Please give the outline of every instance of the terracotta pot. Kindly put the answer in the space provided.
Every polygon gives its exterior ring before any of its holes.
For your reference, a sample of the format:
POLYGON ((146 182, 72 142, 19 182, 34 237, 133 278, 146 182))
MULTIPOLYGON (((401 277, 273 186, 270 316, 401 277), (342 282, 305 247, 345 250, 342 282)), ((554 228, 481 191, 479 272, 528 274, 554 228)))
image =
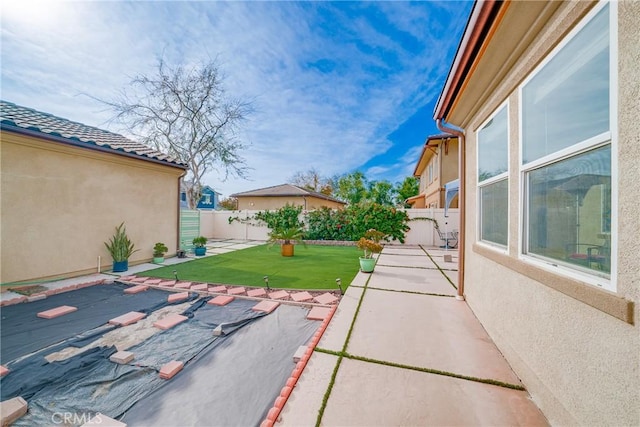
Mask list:
POLYGON ((282 244, 281 247, 281 252, 282 256, 288 257, 292 257, 294 254, 294 245, 292 244, 282 244))

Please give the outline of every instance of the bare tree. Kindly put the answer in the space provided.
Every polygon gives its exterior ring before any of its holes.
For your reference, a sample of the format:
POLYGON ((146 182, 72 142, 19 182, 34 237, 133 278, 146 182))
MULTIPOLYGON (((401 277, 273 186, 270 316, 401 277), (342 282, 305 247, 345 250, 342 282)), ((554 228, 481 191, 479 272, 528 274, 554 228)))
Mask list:
POLYGON ((220 69, 214 60, 189 69, 182 64, 174 67, 168 65, 160 58, 154 75, 139 75, 132 79, 130 92, 123 90, 118 98, 112 101, 103 101, 115 111, 115 121, 125 124, 138 140, 169 154, 190 167, 183 183, 185 187, 189 209, 195 209, 202 195, 202 178, 208 172, 216 170, 224 174, 223 180, 227 179, 229 174, 245 178, 247 171, 241 152, 247 147, 237 137, 238 126, 252 110, 249 103, 228 98, 225 93, 220 69))
POLYGON ((313 191, 325 194, 326 195, 331 195, 333 191, 332 183, 330 179, 322 176, 320 174, 315 168, 311 168, 304 172, 300 171, 296 172, 289 180, 289 183, 313 191))

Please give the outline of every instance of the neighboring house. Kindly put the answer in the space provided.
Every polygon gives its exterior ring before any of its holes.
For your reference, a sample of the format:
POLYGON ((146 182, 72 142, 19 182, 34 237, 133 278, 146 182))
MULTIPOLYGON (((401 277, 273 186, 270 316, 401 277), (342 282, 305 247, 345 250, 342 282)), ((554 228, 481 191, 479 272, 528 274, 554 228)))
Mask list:
MULTIPOLYGON (((458 178, 458 137, 449 135, 435 135, 427 138, 423 147, 421 154, 414 171, 414 176, 419 178, 420 182, 419 187, 419 194, 408 199, 408 203, 410 203, 412 208, 445 208, 445 184, 458 178)), ((458 208, 457 198, 455 198, 449 207, 458 208)))
MULTIPOLYGON (((215 190, 208 186, 203 186, 202 191, 202 196, 197 206, 197 209, 204 210, 213 210, 217 208, 220 193, 216 192, 215 190)), ((181 208, 186 209, 188 208, 188 204, 186 198, 186 192, 181 188, 180 201, 181 208)))
POLYGON ((34 281, 85 274, 112 268, 112 260, 103 243, 113 235, 116 226, 124 222, 129 236, 138 250, 130 259, 130 265, 151 260, 154 243, 160 241, 167 245, 170 253, 175 253, 178 241, 179 180, 187 167, 164 154, 120 135, 0 100, 1 198, 1 263, 0 281, 4 284, 21 281, 34 281))
POLYGON ((640 86, 640 38, 638 34, 640 2, 485 1, 476 2, 433 116, 441 131, 460 135, 461 155, 467 156, 460 169, 461 211, 459 289, 552 425, 638 425, 640 421, 640 333, 639 320, 640 186, 639 100, 640 86))
POLYGON ((313 210, 321 207, 338 208, 344 207, 346 203, 334 198, 321 193, 312 191, 290 184, 281 185, 270 187, 234 194, 229 197, 236 197, 238 201, 237 210, 273 210, 278 209, 286 205, 302 206, 304 210, 313 210))

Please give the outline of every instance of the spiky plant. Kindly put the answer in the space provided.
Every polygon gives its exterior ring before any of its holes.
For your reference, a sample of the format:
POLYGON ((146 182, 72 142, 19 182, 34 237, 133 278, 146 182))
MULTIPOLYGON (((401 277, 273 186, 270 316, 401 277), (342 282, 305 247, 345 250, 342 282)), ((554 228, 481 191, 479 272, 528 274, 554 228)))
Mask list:
POLYGON ((126 233, 124 222, 115 228, 116 230, 115 234, 110 238, 109 242, 103 242, 115 262, 120 262, 128 260, 131 255, 139 250, 134 249, 134 245, 128 237, 126 233))

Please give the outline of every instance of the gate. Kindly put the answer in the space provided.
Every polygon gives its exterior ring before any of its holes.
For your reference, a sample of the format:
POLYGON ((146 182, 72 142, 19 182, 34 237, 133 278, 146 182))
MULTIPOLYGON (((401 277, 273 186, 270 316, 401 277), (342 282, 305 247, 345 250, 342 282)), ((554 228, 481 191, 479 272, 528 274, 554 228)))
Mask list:
POLYGON ((194 247, 192 240, 200 235, 200 212, 197 210, 184 210, 180 210, 180 249, 187 251, 191 251, 194 247))

